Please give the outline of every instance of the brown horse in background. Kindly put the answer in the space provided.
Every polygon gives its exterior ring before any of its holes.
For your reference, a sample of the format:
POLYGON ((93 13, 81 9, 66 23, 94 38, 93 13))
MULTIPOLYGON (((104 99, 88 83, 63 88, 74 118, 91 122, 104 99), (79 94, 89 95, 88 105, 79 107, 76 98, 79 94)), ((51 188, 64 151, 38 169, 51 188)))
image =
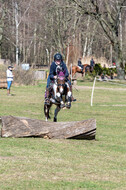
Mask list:
MULTIPOLYGON (((77 73, 81 73, 83 78, 83 74, 88 73, 86 72, 91 72, 91 66, 87 64, 84 64, 83 66, 83 70, 79 68, 81 67, 77 66, 72 66, 72 77, 77 73)), ((71 69, 70 72, 71 74, 71 69)))

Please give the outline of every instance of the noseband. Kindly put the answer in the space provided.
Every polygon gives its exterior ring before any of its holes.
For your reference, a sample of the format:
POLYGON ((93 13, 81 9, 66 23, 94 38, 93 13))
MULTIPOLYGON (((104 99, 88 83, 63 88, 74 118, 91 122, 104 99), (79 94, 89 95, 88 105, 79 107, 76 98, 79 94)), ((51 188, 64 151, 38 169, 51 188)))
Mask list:
POLYGON ((64 88, 65 84, 65 77, 58 77, 57 80, 57 85, 58 87, 63 86, 64 88), (58 83, 58 81, 61 81, 61 83, 58 83))

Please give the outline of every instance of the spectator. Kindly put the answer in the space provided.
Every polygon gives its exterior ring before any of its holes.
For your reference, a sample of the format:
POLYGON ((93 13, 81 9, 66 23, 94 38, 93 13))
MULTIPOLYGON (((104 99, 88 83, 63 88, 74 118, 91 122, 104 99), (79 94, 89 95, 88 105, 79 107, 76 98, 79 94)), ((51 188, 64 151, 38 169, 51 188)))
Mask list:
POLYGON ((8 68, 6 72, 7 78, 7 95, 10 96, 11 94, 10 93, 10 89, 12 84, 13 78, 12 69, 13 71, 13 66, 8 66, 8 68))

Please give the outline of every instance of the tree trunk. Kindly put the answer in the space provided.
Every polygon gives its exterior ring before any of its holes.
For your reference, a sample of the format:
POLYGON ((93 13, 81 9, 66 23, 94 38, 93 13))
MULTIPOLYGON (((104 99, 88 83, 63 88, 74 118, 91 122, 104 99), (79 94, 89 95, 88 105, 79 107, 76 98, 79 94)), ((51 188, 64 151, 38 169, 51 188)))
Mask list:
POLYGON ((19 17, 18 12, 18 5, 16 1, 14 7, 15 5, 15 21, 16 27, 15 25, 16 29, 16 65, 20 64, 19 63, 19 28, 18 15, 19 17))
POLYGON ((116 53, 116 59, 115 57, 116 62, 117 76, 118 79, 121 80, 125 80, 125 71, 123 63, 123 60, 122 51, 121 51, 119 43, 115 43, 113 46, 114 50, 116 53))
POLYGON ((85 120, 81 121, 63 122, 56 122, 58 123, 52 122, 48 122, 40 120, 26 118, 20 117, 7 116, 3 116, 2 115, 0 124, 1 126, 1 137, 37 137, 46 138, 53 139, 51 138, 60 139, 71 139, 69 138, 78 139, 87 139, 92 140, 90 139, 95 139, 96 129, 96 120, 94 119, 85 120))

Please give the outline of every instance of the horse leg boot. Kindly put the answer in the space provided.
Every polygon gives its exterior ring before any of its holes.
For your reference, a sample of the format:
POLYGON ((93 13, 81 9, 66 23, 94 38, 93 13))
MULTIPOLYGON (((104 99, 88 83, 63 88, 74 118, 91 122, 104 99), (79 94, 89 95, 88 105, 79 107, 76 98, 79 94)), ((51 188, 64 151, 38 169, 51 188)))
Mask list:
POLYGON ((71 97, 68 97, 68 101, 66 105, 66 108, 70 109, 71 107, 71 97))
POLYGON ((49 88, 46 88, 45 97, 45 105, 50 105, 49 92, 49 88))
MULTIPOLYGON (((73 101, 77 101, 76 100, 73 96, 73 95, 71 95, 71 102, 73 101)), ((72 94, 72 85, 70 85, 70 89, 71 93, 72 94)))

